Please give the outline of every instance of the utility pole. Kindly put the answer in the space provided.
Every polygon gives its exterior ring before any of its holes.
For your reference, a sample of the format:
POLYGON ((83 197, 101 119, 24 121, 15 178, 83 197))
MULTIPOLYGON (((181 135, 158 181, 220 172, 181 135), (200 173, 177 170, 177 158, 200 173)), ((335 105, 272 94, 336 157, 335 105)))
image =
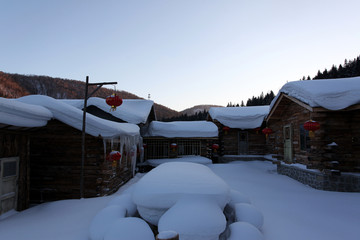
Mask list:
POLYGON ((93 83, 89 83, 89 76, 86 76, 85 96, 84 97, 83 115, 82 128, 82 152, 81 167, 80 186, 80 198, 84 198, 84 171, 85 155, 85 151, 86 123, 87 100, 104 85, 113 85, 118 83, 116 82, 111 82, 93 83), (94 86, 94 85, 98 87, 92 92, 93 93, 88 94, 88 87, 90 86, 94 86))

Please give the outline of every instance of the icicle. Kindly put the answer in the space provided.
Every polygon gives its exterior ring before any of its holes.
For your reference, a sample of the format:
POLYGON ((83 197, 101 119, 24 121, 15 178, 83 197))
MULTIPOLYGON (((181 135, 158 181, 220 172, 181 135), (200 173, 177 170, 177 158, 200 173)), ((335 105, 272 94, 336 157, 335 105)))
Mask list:
POLYGON ((108 140, 104 139, 103 140, 104 154, 104 161, 106 161, 106 148, 107 144, 106 141, 108 140))

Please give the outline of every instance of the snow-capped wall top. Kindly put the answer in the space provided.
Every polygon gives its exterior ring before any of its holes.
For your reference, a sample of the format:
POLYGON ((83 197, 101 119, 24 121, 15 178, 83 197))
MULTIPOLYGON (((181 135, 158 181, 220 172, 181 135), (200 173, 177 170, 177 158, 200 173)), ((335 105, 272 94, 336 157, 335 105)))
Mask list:
POLYGON ((0 98, 0 123, 3 124, 21 127, 38 127, 45 126, 49 120, 53 117, 52 113, 47 109, 43 107, 19 102, 13 99, 0 98))
POLYGON ((360 104, 360 77, 351 77, 353 78, 330 79, 319 80, 297 81, 286 83, 280 90, 276 98, 271 102, 271 108, 275 103, 280 94, 280 93, 284 93, 297 99, 307 104, 311 107, 322 107, 331 110, 340 110, 348 107, 355 104, 360 104))
POLYGON ((219 121, 222 124, 231 128, 247 129, 251 129, 256 128, 261 126, 265 118, 269 112, 269 106, 252 106, 250 107, 216 107, 210 108, 209 113, 212 119, 219 121))
MULTIPOLYGON (((122 105, 116 108, 116 111, 110 111, 110 106, 106 104, 105 99, 96 97, 92 97, 88 99, 87 106, 91 106, 92 105, 97 107, 102 110, 111 114, 115 117, 123 120, 129 123, 138 124, 142 123, 146 123, 154 102, 150 100, 136 99, 123 99, 122 105)), ((60 100, 66 103, 76 107, 82 110, 83 106, 84 100, 80 100, 76 99, 77 100, 60 100)))
MULTIPOLYGON (((17 99, 19 102, 42 106, 46 108, 51 111, 54 118, 60 121, 81 131, 82 129, 82 125, 83 111, 75 107, 50 97, 41 95, 30 95, 17 99)), ((86 133, 96 137, 100 135, 105 138, 111 138, 123 135, 128 136, 139 136, 139 128, 136 124, 123 123, 119 123, 99 118, 91 114, 87 114, 86 121, 86 133)))
POLYGON ((148 136, 159 136, 171 138, 172 137, 218 137, 218 128, 214 123, 206 121, 179 121, 169 122, 151 121, 148 132, 148 136))

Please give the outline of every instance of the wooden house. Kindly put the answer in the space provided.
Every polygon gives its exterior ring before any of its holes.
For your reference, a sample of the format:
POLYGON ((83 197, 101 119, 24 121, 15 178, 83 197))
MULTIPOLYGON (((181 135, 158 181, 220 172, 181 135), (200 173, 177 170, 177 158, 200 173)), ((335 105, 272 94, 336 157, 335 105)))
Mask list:
POLYGON ((245 155, 262 155, 266 154, 265 141, 265 135, 260 131, 265 125, 264 120, 269 110, 269 106, 254 106, 252 107, 212 107, 209 111, 209 120, 214 122, 218 127, 220 147, 220 155, 224 156, 245 155))
POLYGON ((0 98, 0 215, 12 210, 20 211, 29 207, 30 199, 30 140, 31 136, 36 135, 39 129, 47 124, 47 121, 52 118, 52 113, 44 107, 30 105, 4 98, 0 98))
POLYGON ((139 127, 133 124, 113 122, 99 118, 90 114, 86 114, 85 157, 83 166, 82 162, 82 110, 52 98, 44 96, 27 96, 16 100, 35 105, 41 105, 51 111, 53 118, 43 127, 30 137, 29 163, 30 171, 30 200, 37 203, 63 199, 81 198, 81 191, 84 197, 92 197, 108 195, 114 192, 133 176, 137 154, 136 148, 140 145, 141 139, 139 133, 139 127), (113 149, 118 151, 123 155, 119 161, 109 162, 108 155, 113 149), (81 186, 81 172, 83 172, 83 190, 81 186))
MULTIPOLYGON (((105 99, 100 98, 96 97, 92 97, 88 99, 87 112, 98 117, 112 121, 124 123, 130 123, 138 125, 140 128, 140 132, 142 136, 147 132, 150 122, 156 120, 156 117, 154 109, 154 102, 150 100, 138 99, 124 99, 121 105, 115 109, 117 111, 110 111, 110 106, 106 104, 105 99)), ((76 107, 83 110, 83 100, 61 100, 61 101, 76 107)))
POLYGON ((145 160, 150 159, 175 158, 179 156, 194 155, 212 158, 212 144, 217 144, 218 140, 217 136, 218 134, 216 125, 211 122, 203 121, 186 121, 164 122, 154 121, 151 122, 147 133, 144 137, 144 150, 145 160))
POLYGON ((309 185, 320 189, 344 191, 360 191, 360 178, 351 173, 360 171, 360 77, 354 78, 288 82, 283 87, 272 103, 270 112, 266 120, 268 125, 273 131, 268 140, 269 150, 280 160, 278 168, 279 172, 292 177, 309 185), (315 131, 313 138, 308 130, 304 129, 304 124, 310 120, 316 121, 320 126, 319 130, 315 131), (301 164, 302 168, 296 168, 294 163, 301 164))

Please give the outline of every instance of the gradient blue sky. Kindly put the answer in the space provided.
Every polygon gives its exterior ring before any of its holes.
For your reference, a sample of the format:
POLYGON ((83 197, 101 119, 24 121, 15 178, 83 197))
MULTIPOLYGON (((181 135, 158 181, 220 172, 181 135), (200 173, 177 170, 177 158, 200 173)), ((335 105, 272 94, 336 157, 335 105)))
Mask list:
POLYGON ((295 0, 260 0, 256 1, 222 0, 85 0, 0 0, 0 71, 14 73, 44 75, 85 81, 87 74, 91 82, 118 81, 117 89, 128 91, 146 99, 150 92, 152 100, 176 110, 180 110, 200 104, 209 104, 226 105, 229 101, 238 103, 262 92, 273 90, 276 94, 282 85, 289 81, 297 80, 306 75, 313 77, 319 69, 331 68, 332 64, 342 64, 345 58, 352 59, 360 55, 360 27, 360 0, 295 0))

